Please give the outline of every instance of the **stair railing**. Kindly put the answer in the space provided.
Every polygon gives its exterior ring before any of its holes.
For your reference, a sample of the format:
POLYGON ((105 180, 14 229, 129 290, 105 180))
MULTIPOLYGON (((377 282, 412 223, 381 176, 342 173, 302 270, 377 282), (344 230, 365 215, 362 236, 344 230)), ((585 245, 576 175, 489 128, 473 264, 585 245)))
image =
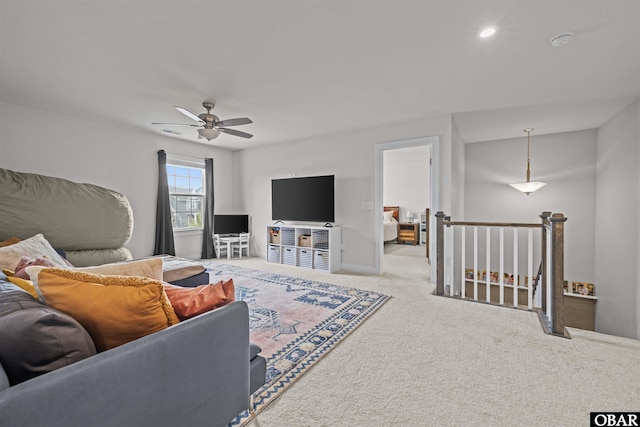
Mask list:
POLYGON ((559 213, 544 212, 540 215, 541 223, 534 224, 486 222, 469 222, 453 221, 442 212, 436 212, 436 267, 437 271, 436 290, 437 295, 454 297, 498 305, 523 308, 526 300, 526 309, 537 311, 544 328, 549 333, 561 336, 566 336, 564 325, 564 224, 566 217, 559 213), (519 237, 521 229, 526 229, 526 275, 522 281, 519 274, 519 267, 522 262, 519 252, 519 237), (513 265, 505 266, 505 230, 510 230, 513 235, 513 265), (492 261, 491 240, 492 230, 499 233, 498 241, 499 251, 498 261, 492 261), (472 244, 471 248, 472 268, 467 267, 467 229, 472 230, 472 244), (534 233, 537 229, 541 231, 538 243, 540 248, 538 254, 534 254, 534 233), (479 244, 478 234, 480 229, 485 230, 485 245, 482 249, 479 244), (534 256, 540 259, 540 266, 534 274, 534 256), (510 290, 513 299, 506 303, 506 290, 510 290), (485 271, 481 271, 479 259, 483 254, 485 271), (483 297, 479 291, 480 285, 485 288, 483 297), (472 288, 467 296, 467 286, 472 283, 472 288), (497 267, 497 271, 492 271, 492 265, 497 267))

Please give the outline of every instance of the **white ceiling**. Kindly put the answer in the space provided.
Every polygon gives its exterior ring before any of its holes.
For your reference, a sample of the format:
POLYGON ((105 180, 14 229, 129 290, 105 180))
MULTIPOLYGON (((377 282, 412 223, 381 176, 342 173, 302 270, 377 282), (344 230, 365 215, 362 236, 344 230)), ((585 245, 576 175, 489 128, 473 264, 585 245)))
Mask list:
MULTIPOLYGON (((300 0, 172 1, 66 1, 0 0, 0 100, 7 102, 163 135, 151 122, 190 122, 171 106, 182 106, 197 114, 204 112, 200 102, 210 100, 217 104, 212 112, 222 119, 249 116, 255 123, 235 128, 255 135, 251 141, 224 134, 210 143, 230 149, 297 140, 341 132, 408 122, 452 113, 464 140, 473 142, 522 136, 525 127, 534 127, 537 134, 597 128, 640 95, 640 0, 432 1, 300 0), (562 47, 552 48, 548 39, 567 30, 576 33, 572 42, 562 47), (499 27, 493 39, 479 40, 476 33, 487 24, 499 27)), ((198 142, 194 128, 173 128, 185 132, 181 137, 198 142)))

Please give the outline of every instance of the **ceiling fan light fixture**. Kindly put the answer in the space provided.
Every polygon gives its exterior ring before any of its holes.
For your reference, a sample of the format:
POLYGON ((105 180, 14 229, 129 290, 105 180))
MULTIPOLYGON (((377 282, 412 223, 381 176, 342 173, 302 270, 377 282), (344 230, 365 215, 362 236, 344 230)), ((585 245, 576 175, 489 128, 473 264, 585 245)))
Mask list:
POLYGON ((197 130, 198 134, 202 137, 210 141, 210 140, 214 139, 218 137, 220 133, 217 129, 213 128, 203 128, 197 130))
MULTIPOLYGON (((244 138, 253 138, 251 134, 237 130, 228 128, 228 126, 236 126, 254 123, 248 118, 236 118, 221 120, 215 115, 211 114, 210 110, 214 107, 214 103, 206 101, 201 104, 208 112, 197 115, 184 108, 176 106, 174 108, 197 123, 190 124, 180 123, 161 123, 153 122, 152 125, 175 126, 199 127, 198 132, 199 138, 204 138, 209 141, 218 137, 221 132, 231 135, 244 138)), ((168 133, 174 133, 164 128, 163 132, 168 133)))

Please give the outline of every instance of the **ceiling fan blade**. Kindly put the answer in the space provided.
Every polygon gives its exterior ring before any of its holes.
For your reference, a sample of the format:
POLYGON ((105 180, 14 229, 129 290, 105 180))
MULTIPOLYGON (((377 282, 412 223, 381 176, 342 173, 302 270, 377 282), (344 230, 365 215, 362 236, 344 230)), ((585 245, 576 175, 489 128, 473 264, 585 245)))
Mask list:
POLYGON ((220 127, 216 128, 221 132, 236 136, 242 137, 245 138, 251 138, 253 135, 247 133, 232 129, 228 129, 220 127))
POLYGON ((204 123, 203 120, 198 117, 198 116, 183 108, 182 107, 174 106, 174 108, 186 116, 199 123, 204 123))
POLYGON ((197 124, 192 124, 174 123, 159 123, 153 122, 152 125, 158 125, 177 126, 198 127, 202 126, 201 125, 197 124))
POLYGON ((254 123, 248 118, 234 118, 236 119, 231 119, 223 120, 218 123, 221 126, 234 126, 247 124, 254 123))

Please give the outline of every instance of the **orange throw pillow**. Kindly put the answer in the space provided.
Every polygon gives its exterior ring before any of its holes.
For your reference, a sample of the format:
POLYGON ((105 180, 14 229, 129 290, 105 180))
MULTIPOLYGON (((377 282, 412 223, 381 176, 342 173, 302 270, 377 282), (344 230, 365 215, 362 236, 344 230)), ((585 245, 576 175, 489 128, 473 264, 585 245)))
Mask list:
POLYGON ((4 241, 1 241, 0 243, 0 247, 3 247, 12 245, 17 243, 20 242, 20 239, 14 236, 15 237, 11 237, 4 241))
POLYGON ((212 284, 202 285, 197 287, 189 288, 182 287, 164 283, 164 289, 170 302, 176 314, 180 320, 184 320, 212 310, 218 308, 235 301, 235 289, 233 279, 212 284))
POLYGON ((39 296, 40 301, 74 317, 89 333, 94 341, 97 350, 101 352, 166 328, 180 322, 164 291, 162 282, 138 276, 101 275, 72 270, 33 266, 29 266, 26 270, 31 278, 39 296))

